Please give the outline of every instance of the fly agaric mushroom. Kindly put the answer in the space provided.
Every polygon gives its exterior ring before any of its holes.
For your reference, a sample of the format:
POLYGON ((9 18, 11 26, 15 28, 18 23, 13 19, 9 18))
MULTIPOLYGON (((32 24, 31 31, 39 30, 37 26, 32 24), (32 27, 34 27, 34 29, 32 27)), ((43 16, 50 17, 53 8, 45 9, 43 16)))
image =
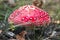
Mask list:
POLYGON ((14 22, 12 23, 16 25, 18 24, 22 24, 23 26, 24 22, 26 26, 27 25, 32 24, 37 26, 44 25, 46 22, 46 24, 50 23, 50 15, 49 17, 48 13, 41 9, 35 6, 31 5, 27 5, 23 6, 19 8, 12 12, 14 13, 10 14, 9 18, 8 19, 9 24, 10 22, 14 22))

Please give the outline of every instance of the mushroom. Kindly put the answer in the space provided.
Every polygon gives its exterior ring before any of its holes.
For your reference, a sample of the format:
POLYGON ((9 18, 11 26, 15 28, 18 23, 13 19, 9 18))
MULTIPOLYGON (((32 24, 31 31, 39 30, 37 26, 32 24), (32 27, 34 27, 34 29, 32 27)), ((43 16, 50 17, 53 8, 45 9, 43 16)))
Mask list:
POLYGON ((33 5, 27 5, 23 6, 19 8, 12 12, 14 13, 10 14, 9 19, 8 17, 8 22, 11 23, 11 22, 15 25, 26 25, 24 26, 28 25, 31 25, 32 24, 36 26, 44 25, 45 24, 49 24, 51 20, 50 21, 50 17, 47 12, 33 5))

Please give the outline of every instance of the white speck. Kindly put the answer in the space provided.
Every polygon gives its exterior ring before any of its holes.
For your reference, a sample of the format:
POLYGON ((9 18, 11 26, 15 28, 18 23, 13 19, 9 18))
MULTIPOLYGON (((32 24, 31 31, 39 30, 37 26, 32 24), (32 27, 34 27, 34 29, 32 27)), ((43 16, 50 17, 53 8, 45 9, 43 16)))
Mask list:
POLYGON ((30 19, 32 19, 31 17, 30 19))
POLYGON ((34 19, 36 19, 35 17, 34 19))
POLYGON ((40 12, 42 12, 41 10, 40 12))
POLYGON ((23 20, 25 19, 23 18, 22 18, 23 20))

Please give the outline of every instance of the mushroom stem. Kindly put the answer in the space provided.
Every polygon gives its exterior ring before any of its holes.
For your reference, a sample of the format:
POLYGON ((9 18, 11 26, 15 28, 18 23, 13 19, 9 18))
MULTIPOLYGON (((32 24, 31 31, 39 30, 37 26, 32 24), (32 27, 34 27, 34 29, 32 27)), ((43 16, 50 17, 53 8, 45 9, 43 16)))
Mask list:
POLYGON ((26 22, 26 23, 19 24, 14 26, 14 27, 18 26, 16 27, 24 25, 31 24, 30 22, 26 22))

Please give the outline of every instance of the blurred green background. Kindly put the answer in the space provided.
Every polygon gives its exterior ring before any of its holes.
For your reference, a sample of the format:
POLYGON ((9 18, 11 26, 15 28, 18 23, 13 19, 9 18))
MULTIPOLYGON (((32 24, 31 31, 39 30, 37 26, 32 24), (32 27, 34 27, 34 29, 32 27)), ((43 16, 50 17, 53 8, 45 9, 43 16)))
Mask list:
MULTIPOLYGON (((33 0, 13 0, 12 3, 11 5, 11 3, 9 4, 8 0, 0 0, 0 22, 2 20, 6 21, 9 15, 10 14, 16 9, 20 7, 20 6, 27 5, 28 3, 28 5, 32 4, 33 0)), ((47 11, 52 18, 52 19, 56 20, 60 20, 60 0, 43 0, 44 3, 42 7, 43 10, 47 11)), ((12 0, 10 0, 10 1, 11 1, 12 0)), ((40 1, 41 0, 39 0, 39 1, 40 1)))

